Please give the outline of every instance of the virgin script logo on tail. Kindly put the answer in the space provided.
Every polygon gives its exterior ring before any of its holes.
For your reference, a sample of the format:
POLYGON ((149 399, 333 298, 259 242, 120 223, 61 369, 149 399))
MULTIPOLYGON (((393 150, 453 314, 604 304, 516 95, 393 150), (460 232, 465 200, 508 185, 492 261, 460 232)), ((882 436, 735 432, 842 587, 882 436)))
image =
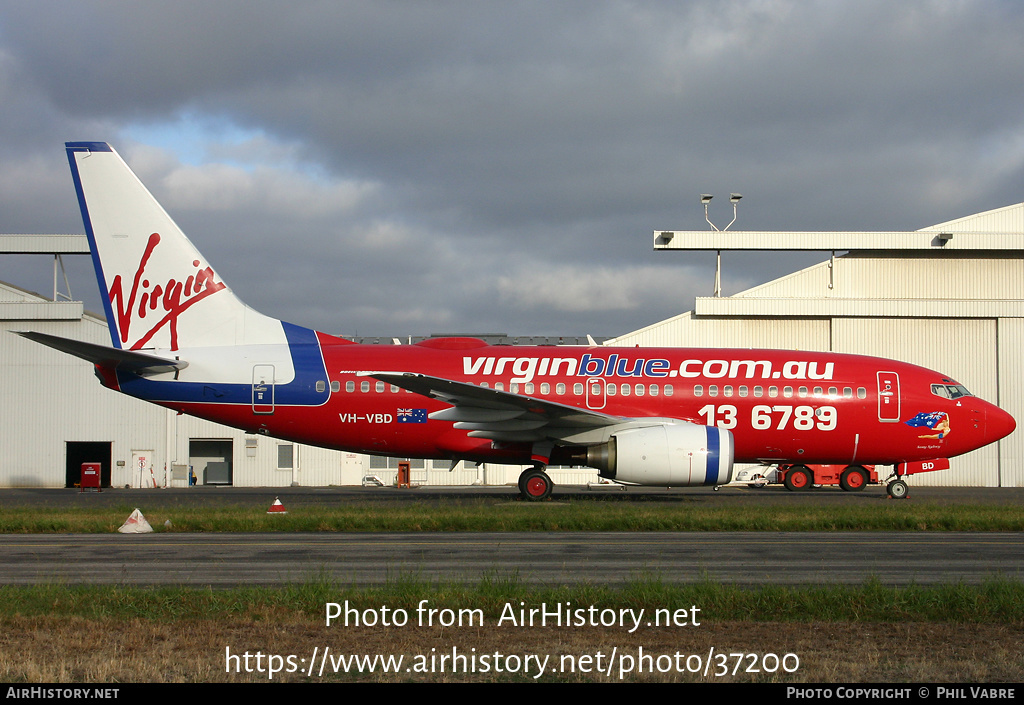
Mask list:
POLYGON ((141 349, 165 325, 169 326, 171 350, 178 350, 177 331, 177 318, 191 306, 226 287, 225 283, 215 281, 215 274, 211 267, 200 267, 200 260, 193 260, 191 265, 197 269, 182 282, 171 276, 164 284, 155 284, 146 277, 146 268, 154 251, 161 240, 159 233, 151 233, 135 273, 130 294, 126 302, 124 295, 121 274, 116 275, 109 290, 109 300, 116 316, 118 329, 122 345, 131 339, 131 327, 138 320, 140 325, 152 324, 131 345, 131 349, 141 349), (142 323, 150 314, 162 316, 158 321, 142 323))

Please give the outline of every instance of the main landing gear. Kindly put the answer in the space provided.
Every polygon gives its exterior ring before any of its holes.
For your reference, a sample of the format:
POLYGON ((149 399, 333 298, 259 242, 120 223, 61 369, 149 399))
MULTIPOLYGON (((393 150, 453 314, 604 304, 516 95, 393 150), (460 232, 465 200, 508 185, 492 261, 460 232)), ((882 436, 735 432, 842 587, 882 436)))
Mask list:
POLYGON ((544 466, 536 465, 531 468, 523 471, 520 476, 518 482, 518 487, 523 499, 529 501, 541 501, 550 497, 553 489, 553 483, 544 470, 544 466))

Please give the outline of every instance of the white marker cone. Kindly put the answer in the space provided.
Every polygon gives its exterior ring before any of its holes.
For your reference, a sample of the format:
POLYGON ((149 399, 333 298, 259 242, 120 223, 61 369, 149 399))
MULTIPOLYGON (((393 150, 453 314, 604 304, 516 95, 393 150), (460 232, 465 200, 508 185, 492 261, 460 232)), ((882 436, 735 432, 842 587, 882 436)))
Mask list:
POLYGON ((119 533, 152 533, 153 529, 139 509, 136 508, 122 526, 118 530, 119 533))

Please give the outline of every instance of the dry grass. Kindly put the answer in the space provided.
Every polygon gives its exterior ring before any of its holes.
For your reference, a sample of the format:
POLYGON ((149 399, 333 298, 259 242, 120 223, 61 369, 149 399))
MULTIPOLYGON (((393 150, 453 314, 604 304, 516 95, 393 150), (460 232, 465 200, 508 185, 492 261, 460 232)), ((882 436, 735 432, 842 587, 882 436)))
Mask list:
MULTIPOLYGON (((994 624, 725 622, 628 634, 623 629, 579 628, 500 629, 494 628, 326 628, 322 620, 293 614, 276 620, 191 620, 167 622, 142 619, 90 619, 74 617, 6 617, 0 626, 0 680, 7 682, 266 682, 266 673, 225 673, 225 652, 311 656, 313 647, 330 647, 332 653, 428 655, 450 654, 454 646, 461 652, 548 655, 555 666, 562 655, 636 655, 640 646, 647 654, 707 654, 712 647, 718 653, 796 653, 801 664, 796 674, 741 674, 712 679, 686 673, 629 674, 628 681, 766 681, 831 683, 844 682, 1022 682, 1024 669, 1021 658, 1024 627, 994 624)), ((531 675, 500 673, 349 673, 326 676, 321 680, 360 681, 532 681, 531 675)), ((548 673, 544 681, 598 681, 619 680, 596 673, 548 673)), ((310 681, 304 674, 278 673, 274 681, 310 681)))

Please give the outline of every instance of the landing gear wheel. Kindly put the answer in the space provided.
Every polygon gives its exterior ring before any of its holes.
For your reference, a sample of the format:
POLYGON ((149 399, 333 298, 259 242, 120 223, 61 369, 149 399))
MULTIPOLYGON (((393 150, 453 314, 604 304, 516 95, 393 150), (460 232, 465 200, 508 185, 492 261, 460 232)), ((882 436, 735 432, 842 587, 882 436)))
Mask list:
POLYGON ((553 484, 549 476, 541 469, 536 468, 523 472, 520 477, 518 484, 522 497, 528 501, 541 501, 547 499, 551 495, 553 488, 553 484))
POLYGON ((907 484, 902 480, 894 480, 887 485, 887 493, 890 498, 895 499, 903 499, 907 497, 909 489, 907 484))
POLYGON ((845 469, 840 478, 840 486, 842 490, 849 492, 859 491, 863 490, 868 481, 868 475, 865 469, 859 466, 850 466, 845 469))
POLYGON ((811 488, 813 477, 810 469, 804 466, 794 466, 787 471, 784 483, 785 487, 791 491, 804 491, 811 488))

